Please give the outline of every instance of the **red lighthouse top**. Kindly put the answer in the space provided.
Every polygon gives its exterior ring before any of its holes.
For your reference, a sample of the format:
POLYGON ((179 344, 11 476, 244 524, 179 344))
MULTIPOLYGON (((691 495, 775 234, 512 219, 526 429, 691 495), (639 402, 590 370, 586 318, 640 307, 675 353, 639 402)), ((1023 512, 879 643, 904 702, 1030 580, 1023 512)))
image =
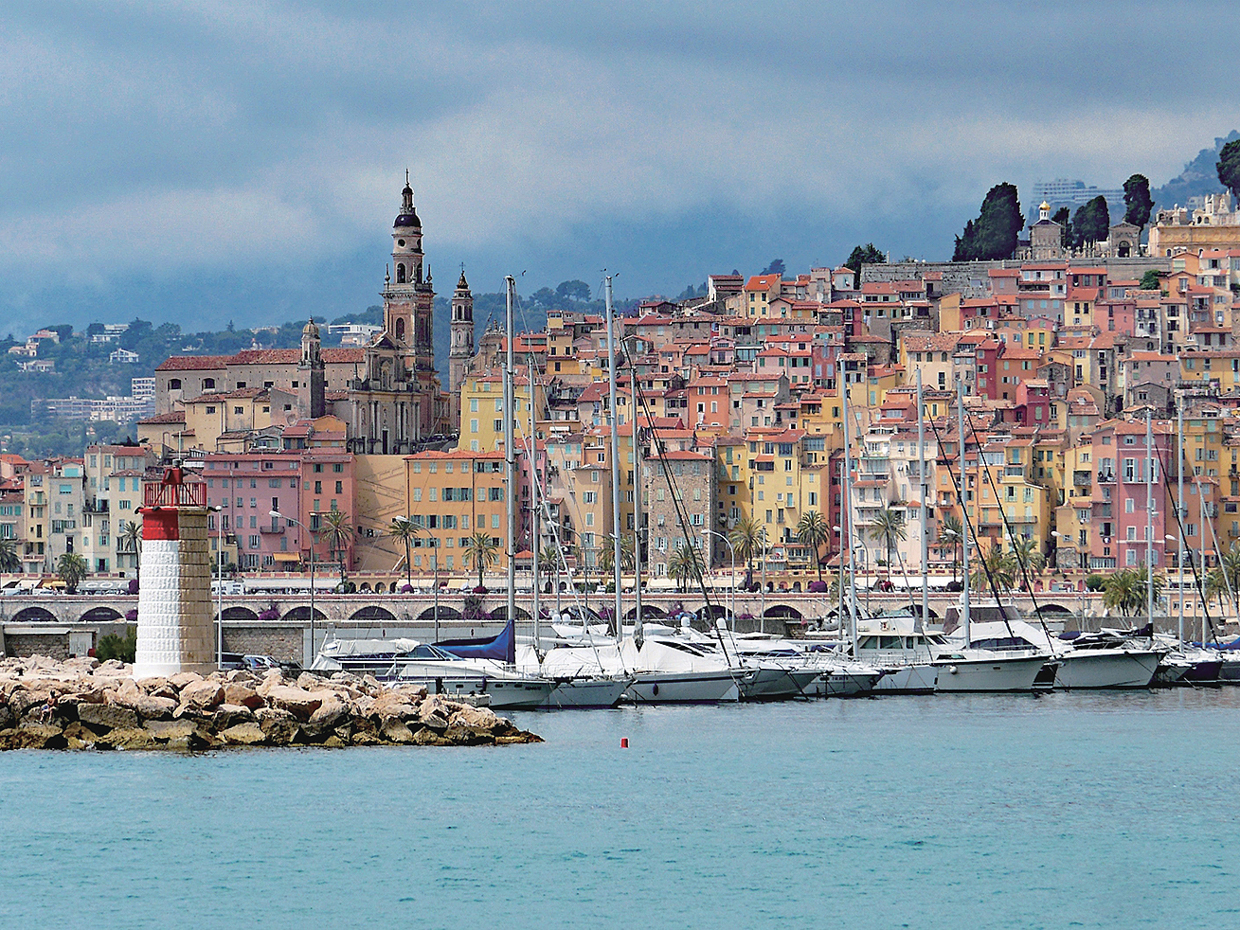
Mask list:
POLYGON ((144 509, 171 507, 202 507, 206 506, 205 483, 201 478, 187 476, 184 470, 179 465, 166 469, 164 477, 160 482, 147 483, 144 488, 144 509))

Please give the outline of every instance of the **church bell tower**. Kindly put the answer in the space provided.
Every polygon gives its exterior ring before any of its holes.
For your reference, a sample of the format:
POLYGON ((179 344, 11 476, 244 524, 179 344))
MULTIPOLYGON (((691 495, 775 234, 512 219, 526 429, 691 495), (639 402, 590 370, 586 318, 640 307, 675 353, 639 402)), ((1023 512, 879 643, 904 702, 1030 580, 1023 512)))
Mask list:
POLYGON ((452 418, 454 427, 459 427, 460 417, 460 392, 474 349, 473 298, 463 269, 452 298, 451 305, 449 372, 449 392, 452 397, 452 418))

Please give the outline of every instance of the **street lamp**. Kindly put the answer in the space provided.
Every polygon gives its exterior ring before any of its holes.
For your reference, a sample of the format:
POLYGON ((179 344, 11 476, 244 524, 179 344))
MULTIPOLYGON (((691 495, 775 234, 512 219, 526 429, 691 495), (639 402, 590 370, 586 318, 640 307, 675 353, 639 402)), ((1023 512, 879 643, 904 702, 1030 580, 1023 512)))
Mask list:
MULTIPOLYGON (((439 581, 437 552, 432 553, 433 583, 433 601, 434 638, 437 643, 440 637, 439 622, 439 581)), ((437 550, 437 538, 429 533, 429 529, 416 523, 409 517, 395 517, 395 522, 409 525, 419 533, 425 531, 432 549, 437 550)), ((408 549, 407 551, 407 563, 408 561, 408 549)))
POLYGON ((735 548, 730 540, 721 533, 708 529, 703 529, 703 535, 712 536, 717 536, 727 544, 731 553, 731 592, 730 599, 731 629, 735 633, 735 592, 736 570, 736 557, 735 548))
POLYGON ((311 666, 316 658, 315 601, 316 592, 315 579, 315 552, 314 547, 315 543, 313 531, 310 530, 297 520, 285 516, 275 509, 271 509, 268 515, 275 519, 284 519, 290 525, 296 526, 306 531, 309 537, 310 543, 310 645, 309 653, 311 666))

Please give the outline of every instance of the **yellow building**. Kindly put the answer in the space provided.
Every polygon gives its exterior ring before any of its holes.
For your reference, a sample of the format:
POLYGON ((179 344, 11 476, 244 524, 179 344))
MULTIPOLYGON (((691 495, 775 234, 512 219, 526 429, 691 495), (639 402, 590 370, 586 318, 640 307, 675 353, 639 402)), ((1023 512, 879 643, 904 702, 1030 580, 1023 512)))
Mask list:
MULTIPOLYGON (((410 519, 420 530, 412 546, 412 572, 425 575, 436 568, 445 573, 477 572, 465 557, 465 549, 474 533, 487 533, 495 547, 496 559, 492 571, 506 571, 505 541, 506 491, 505 460, 502 452, 475 452, 456 450, 447 452, 427 451, 405 457, 405 480, 410 519)), ((375 472, 373 462, 368 470, 375 472)))
MULTIPOLYGON (((503 377, 498 373, 468 375, 461 386, 461 411, 458 449, 476 452, 488 452, 504 448, 503 377)), ((514 380, 514 435, 519 446, 523 446, 529 434, 529 379, 520 373, 514 380)), ((545 410, 546 398, 542 385, 536 383, 535 398, 539 410, 545 410)))

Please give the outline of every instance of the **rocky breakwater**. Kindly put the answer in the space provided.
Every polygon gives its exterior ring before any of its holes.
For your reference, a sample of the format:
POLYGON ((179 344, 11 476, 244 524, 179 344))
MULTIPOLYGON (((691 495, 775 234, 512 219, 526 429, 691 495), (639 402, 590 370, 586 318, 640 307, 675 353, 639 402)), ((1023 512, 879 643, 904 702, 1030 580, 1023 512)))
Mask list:
POLYGON ((327 679, 305 673, 291 678, 275 669, 262 676, 242 670, 204 676, 192 673, 133 681, 131 666, 92 659, 57 660, 33 657, 0 660, 0 749, 157 749, 204 750, 251 746, 313 746, 402 745, 467 746, 541 742, 537 735, 521 730, 489 709, 456 702, 414 686, 386 687, 372 677, 338 673, 327 679))

